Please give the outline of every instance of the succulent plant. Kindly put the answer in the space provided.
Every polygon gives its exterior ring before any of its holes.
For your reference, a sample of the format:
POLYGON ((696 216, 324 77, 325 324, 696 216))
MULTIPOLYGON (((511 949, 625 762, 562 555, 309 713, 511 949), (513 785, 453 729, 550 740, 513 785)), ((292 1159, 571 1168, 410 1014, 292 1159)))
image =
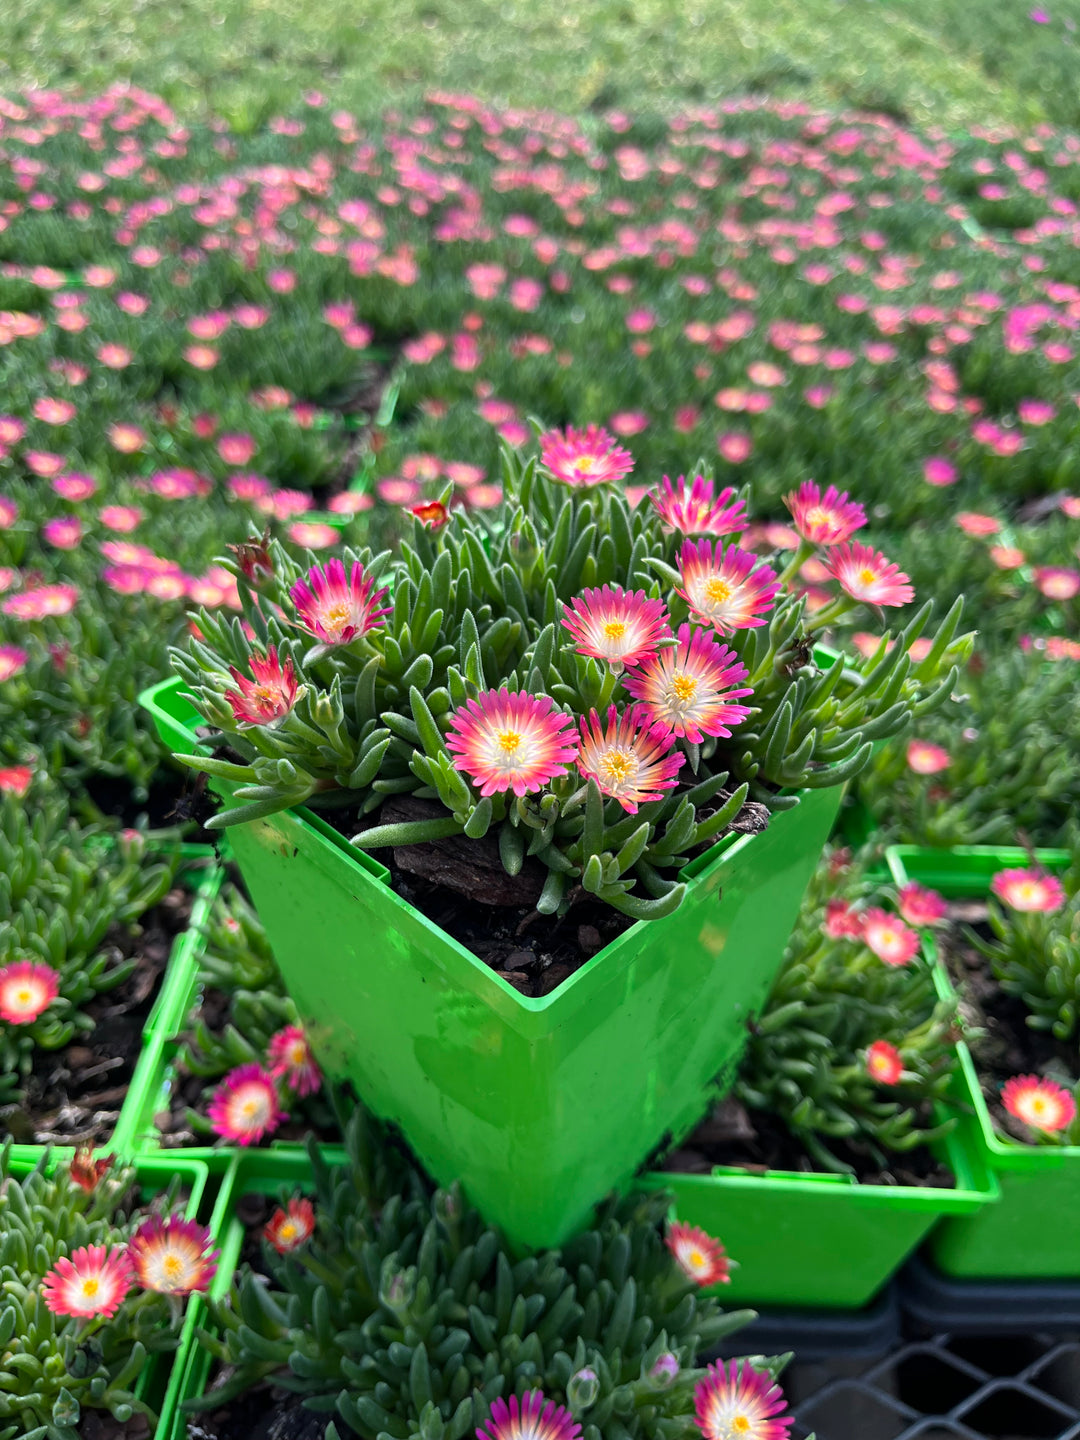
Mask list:
POLYGON ((915 935, 900 916, 891 916, 873 903, 887 895, 880 882, 867 878, 865 864, 847 864, 844 851, 825 855, 811 885, 764 1012, 754 1026, 736 1079, 735 1093, 748 1107, 777 1115, 817 1162, 831 1171, 850 1169, 829 1147, 843 1141, 870 1152, 877 1164, 947 1133, 954 1122, 932 1120, 929 1107, 945 1100, 956 1065, 955 1003, 937 1000, 930 965, 914 946, 915 935))
POLYGON ((331 1170, 310 1143, 315 1191, 313 1218, 293 1199, 290 1224, 263 1248, 264 1276, 244 1272, 228 1298, 211 1306, 220 1333, 202 1333, 201 1340, 230 1371, 223 1384, 212 1388, 190 1408, 214 1408, 265 1376, 303 1396, 310 1409, 335 1412, 350 1433, 460 1440, 487 1418, 492 1402, 538 1389, 555 1402, 569 1405, 590 1440, 656 1435, 666 1440, 694 1432, 693 1395, 699 1354, 743 1325, 753 1312, 724 1312, 677 1267, 660 1231, 670 1201, 662 1193, 609 1203, 596 1227, 557 1250, 517 1259, 469 1206, 458 1188, 435 1192, 385 1141, 368 1117, 356 1110, 347 1127, 348 1164, 331 1170))
MULTIPOLYGON (((961 605, 953 606, 925 657, 915 663, 907 652, 926 624, 927 608, 860 668, 814 656, 814 629, 838 622, 857 607, 856 594, 895 604, 911 596, 883 557, 861 546, 833 546, 841 593, 815 621, 784 582, 814 545, 806 541, 782 578, 746 549, 684 539, 678 526, 724 535, 746 527, 742 501, 702 477, 636 509, 610 484, 583 491, 553 478, 569 442, 544 436, 547 474, 506 454, 502 509, 419 517, 398 562, 360 551, 305 573, 279 547, 253 541, 237 553, 245 622, 200 612, 200 638, 173 656, 203 718, 244 759, 178 757, 234 786, 237 804, 212 818, 215 827, 244 822, 300 802, 353 805, 374 816, 391 797, 412 794, 435 804, 432 820, 388 820, 353 837, 362 848, 396 847, 451 835, 477 839, 495 831, 504 868, 513 875, 533 856, 548 870, 540 911, 565 909, 576 886, 637 919, 672 911, 683 897, 675 873, 694 851, 739 827, 764 825, 767 812, 796 805, 798 789, 841 784, 867 764, 874 741, 896 733, 947 699, 971 641, 956 638, 961 605), (710 636, 710 624, 731 643, 721 648, 710 636)), ((591 431, 575 439, 594 467, 619 468, 591 431)))

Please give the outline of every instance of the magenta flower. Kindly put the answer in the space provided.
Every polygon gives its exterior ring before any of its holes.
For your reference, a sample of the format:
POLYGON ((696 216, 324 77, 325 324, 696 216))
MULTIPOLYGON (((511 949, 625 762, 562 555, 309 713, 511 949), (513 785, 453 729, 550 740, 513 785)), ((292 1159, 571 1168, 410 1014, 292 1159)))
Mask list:
POLYGON ((688 488, 685 477, 680 475, 674 483, 667 476, 663 477, 660 493, 650 492, 648 497, 666 525, 686 535, 706 534, 721 536, 742 531, 748 523, 745 502, 737 498, 735 489, 727 486, 716 496, 711 481, 698 474, 688 488))
POLYGON ((28 653, 22 648, 10 645, 0 645, 0 683, 12 678, 25 668, 28 658, 28 653))
POLYGON ((830 546, 846 541, 866 523, 866 513, 861 505, 850 500, 847 492, 840 492, 833 486, 829 486, 823 497, 816 482, 809 480, 802 483, 798 490, 785 496, 784 502, 792 514, 795 528, 803 539, 815 544, 830 546))
POLYGON ((42 1280, 42 1294, 46 1307, 52 1314, 82 1318, 102 1317, 109 1318, 115 1315, 132 1284, 132 1264, 127 1252, 121 1248, 109 1252, 104 1245, 80 1247, 73 1251, 70 1258, 61 1258, 42 1280))
POLYGON ((577 754, 572 718, 557 710, 550 696, 508 691, 506 687, 485 691, 454 713, 446 743, 456 766, 479 785, 482 798, 511 789, 518 797, 541 789, 554 778, 564 775, 577 754))
POLYGON ((14 961, 0 968, 0 1020, 12 1025, 23 1025, 33 1023, 59 995, 59 972, 45 963, 33 961, 14 961))
POLYGON ((214 1132, 228 1141, 244 1146, 254 1144, 278 1128, 286 1116, 281 1108, 278 1090, 274 1077, 255 1062, 237 1067, 227 1074, 215 1091, 208 1108, 208 1117, 214 1132))
POLYGON ((643 706, 633 704, 619 718, 615 705, 609 708, 605 731, 595 709, 580 721, 581 740, 577 764, 582 775, 595 780, 602 793, 616 799, 627 813, 636 814, 639 805, 662 797, 662 792, 674 788, 685 756, 673 748, 673 740, 667 728, 653 723, 643 706))
POLYGON ((218 1252, 213 1247, 209 1229, 195 1221, 170 1216, 163 1220, 160 1215, 154 1215, 140 1226, 130 1241, 128 1255, 137 1282, 143 1289, 169 1295, 184 1295, 196 1292, 205 1292, 217 1269, 218 1252))
POLYGON ((704 1229, 681 1222, 675 1222, 669 1225, 664 1241, 679 1268, 685 1276, 703 1288, 730 1282, 730 1261, 721 1242, 708 1234, 704 1229))
POLYGON ((721 543, 704 539, 697 542, 684 541, 679 557, 679 569, 682 587, 676 587, 694 615, 723 634, 766 624, 765 612, 773 608, 781 583, 772 570, 760 564, 757 555, 732 545, 725 550, 721 543))
POLYGON ((735 652, 713 640, 708 634, 685 623, 679 628, 676 647, 668 647, 649 657, 624 679, 625 688, 639 702, 650 720, 676 736, 701 744, 705 735, 725 737, 750 714, 750 707, 735 702, 753 693, 749 687, 733 688, 747 678, 747 671, 735 652))
POLYGON ((640 663, 657 650, 662 640, 670 637, 671 632, 665 605, 661 600, 648 598, 643 591, 626 592, 617 586, 606 585, 602 588, 588 589, 565 606, 562 623, 570 632, 579 653, 608 662, 617 673, 625 666, 640 663))
POLYGON ((1009 1114, 1031 1128, 1044 1133, 1052 1133, 1066 1129, 1072 1123, 1076 1113, 1075 1099, 1068 1090, 1052 1081, 1034 1075, 1014 1076, 1003 1085, 1001 1093, 1002 1105, 1009 1114))
POLYGON ((224 697, 232 709, 234 717, 241 724, 263 725, 281 718, 290 713, 297 699, 298 687, 292 660, 286 656, 284 666, 280 664, 276 647, 270 646, 265 659, 252 654, 250 662, 254 679, 245 678, 234 666, 229 670, 240 690, 225 690, 224 697))
POLYGON ((898 890, 898 906, 902 917, 909 925, 918 926, 934 926, 946 916, 948 907, 944 897, 934 890, 922 886, 915 882, 908 882, 898 890))
POLYGON ((554 1401, 546 1400, 542 1392, 533 1390, 520 1400, 512 1395, 508 1403, 499 1396, 492 1402, 490 1418, 484 1426, 476 1429, 476 1440, 580 1440, 581 1428, 568 1409, 556 1405, 554 1401))
POLYGON ((908 577, 880 553, 867 546, 855 542, 850 544, 839 544, 824 562, 827 572, 839 582, 845 593, 858 602, 879 606, 903 606, 914 599, 914 590, 908 582, 908 577))
POLYGON ((919 947, 919 934, 905 924, 903 920, 877 907, 866 909, 863 915, 862 938, 869 949, 884 963, 893 967, 905 966, 913 959, 919 947))
POLYGON ((930 775, 948 769, 951 763, 951 756, 945 748, 934 743, 913 738, 908 744, 906 752, 907 765, 915 774, 930 775))
POLYGON ((283 1079, 288 1088, 302 1098, 318 1092, 322 1083, 322 1074, 312 1052, 303 1028, 298 1025, 289 1025, 274 1034, 268 1043, 267 1059, 271 1075, 276 1079, 283 1079))
POLYGON ((554 429, 540 437, 542 463, 553 479, 575 488, 587 488, 624 479, 633 470, 633 459, 629 452, 618 446, 614 437, 601 427, 592 424, 582 431, 569 426, 564 433, 554 429))
POLYGON ((70 612, 79 598, 78 588, 69 585, 58 584, 40 586, 8 597, 0 607, 4 613, 20 619, 34 620, 52 616, 61 616, 70 612))
POLYGON ((767 1373, 755 1370, 748 1360, 725 1362, 721 1360, 708 1367, 705 1377, 695 1388, 694 1397, 697 1424, 705 1440, 788 1440, 793 1418, 775 1418, 785 1405, 783 1393, 767 1373))
POLYGON ((306 580, 298 580, 289 592, 296 607, 300 624, 324 644, 333 645, 346 644, 378 627, 391 608, 380 605, 387 595, 385 588, 376 591, 374 581, 366 575, 359 561, 354 562, 348 579, 341 559, 333 558, 323 567, 316 566, 309 570, 306 580))
POLYGON ((1034 576, 1036 588, 1047 598, 1062 601, 1074 598, 1080 591, 1080 571, 1070 567, 1035 567, 1034 576))
POLYGON ((995 875, 991 882, 991 891, 1009 908, 1022 913, 1051 913, 1063 908, 1066 898, 1061 882, 1058 878, 1035 869, 1012 868, 1004 870, 995 875))

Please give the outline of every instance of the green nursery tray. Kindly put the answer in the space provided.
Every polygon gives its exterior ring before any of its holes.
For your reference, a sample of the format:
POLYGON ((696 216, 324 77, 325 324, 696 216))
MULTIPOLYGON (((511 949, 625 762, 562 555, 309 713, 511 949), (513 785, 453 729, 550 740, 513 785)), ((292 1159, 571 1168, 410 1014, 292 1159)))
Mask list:
MULTIPOLYGON (((717 1076, 731 1071, 745 1042, 746 1023, 764 1004, 800 903, 840 804, 840 788, 808 790, 797 808, 776 815, 763 835, 729 837, 686 867, 687 897, 667 919, 633 925, 545 998, 526 998, 389 888, 386 867, 353 846, 319 817, 301 808, 233 828, 231 847, 325 1074, 350 1081, 375 1115, 398 1125, 425 1166, 442 1184, 460 1179, 481 1212, 520 1246, 556 1246, 585 1223, 600 1197, 629 1183, 651 1150, 690 1131, 713 1098, 717 1076)), ((140 697, 170 749, 196 753, 198 719, 179 680, 169 680, 140 697)))
MULTIPOLYGON (((957 1098, 974 1116, 973 1140, 1000 1185, 1001 1202, 974 1215, 950 1220, 936 1231, 929 1246, 937 1267, 946 1273, 963 1278, 1080 1278, 1080 1235, 1072 1221, 1080 1206, 1080 1146, 1028 1146, 1001 1136, 994 1127, 969 1047, 961 1042, 957 1098)), ((1020 848, 972 847, 943 852, 897 845, 887 852, 890 868, 898 885, 913 880, 936 889, 949 898, 970 898, 988 895, 990 878, 1002 868, 1029 866, 1032 855, 1020 848)), ((956 993, 935 945, 928 940, 925 951, 935 962, 935 982, 940 996, 951 999, 956 993)), ((1051 872, 1063 870, 1071 860, 1067 850, 1036 850, 1035 861, 1051 872)))
POLYGON ((670 1188, 678 1221, 699 1226, 718 1239, 738 1265, 729 1282, 715 1289, 725 1303, 814 1308, 860 1308, 867 1305, 943 1216, 977 1215, 998 1196, 998 1184, 982 1157, 973 1121, 964 1119, 932 1149, 956 1177, 955 1188, 862 1185, 849 1176, 772 1171, 757 1173, 721 1166, 705 1176, 652 1172, 645 1182, 650 1188, 670 1188))
MULTIPOLYGON (((189 1302, 175 1352, 151 1356, 135 1387, 135 1394, 155 1409, 159 1418, 152 1440, 177 1440, 185 1434, 183 1428, 177 1429, 177 1407, 189 1366, 201 1300, 197 1297, 189 1302)), ((141 1156, 128 1163, 134 1165, 143 1198, 147 1200, 167 1189, 177 1179, 189 1193, 184 1215, 189 1219, 199 1218, 208 1199, 209 1176, 205 1166, 186 1157, 169 1158, 141 1156)), ((10 1161, 12 1173, 21 1176, 28 1174, 44 1159, 44 1146, 11 1146, 10 1161)), ((52 1148, 47 1162, 50 1169, 72 1159, 73 1149, 52 1148)))

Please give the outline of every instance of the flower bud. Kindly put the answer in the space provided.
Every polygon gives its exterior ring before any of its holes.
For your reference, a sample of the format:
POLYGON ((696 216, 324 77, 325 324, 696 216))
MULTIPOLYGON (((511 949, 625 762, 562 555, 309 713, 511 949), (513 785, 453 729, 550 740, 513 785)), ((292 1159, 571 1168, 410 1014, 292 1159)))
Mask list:
POLYGON ((235 553, 237 565, 244 577, 254 589, 260 589, 275 577, 274 565, 268 549, 269 541, 269 527, 261 538, 250 537, 239 545, 231 545, 227 547, 235 553))
POLYGON ((577 1412, 584 1410, 594 1404, 599 1394, 600 1384, 598 1375, 592 1368, 584 1367, 573 1375, 567 1385, 567 1400, 572 1411, 577 1412))
POLYGON ((125 828, 118 833, 116 841, 118 852, 124 861, 138 863, 146 853, 146 836, 136 828, 125 828))
POLYGON ((380 1303, 399 1316, 408 1310, 415 1296, 416 1284, 414 1270, 394 1270, 389 1263, 382 1273, 379 1295, 380 1303))
POLYGON ((670 1352, 664 1352, 657 1358, 649 1369, 646 1377, 652 1388, 659 1391, 669 1389, 680 1373, 680 1366, 677 1357, 670 1352))

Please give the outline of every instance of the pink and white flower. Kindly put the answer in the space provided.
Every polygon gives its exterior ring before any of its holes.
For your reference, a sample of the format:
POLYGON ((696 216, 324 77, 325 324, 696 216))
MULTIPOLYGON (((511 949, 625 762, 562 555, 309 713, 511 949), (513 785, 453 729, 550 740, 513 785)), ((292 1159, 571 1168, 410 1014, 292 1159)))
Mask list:
POLYGON ((838 491, 835 486, 829 486, 823 496, 815 481, 803 481, 798 490, 785 496, 784 503, 791 512, 795 528, 803 539, 816 545, 832 546, 847 540, 866 523, 866 512, 861 505, 850 500, 848 493, 838 491))
POLYGON ((767 1373, 755 1370, 748 1360, 736 1360, 726 1363, 722 1360, 710 1365, 694 1393, 696 1422, 705 1440, 788 1440, 793 1417, 776 1418, 785 1405, 783 1392, 767 1373))
POLYGON ((273 1035, 268 1043, 267 1056, 270 1073, 276 1079, 283 1079, 288 1088, 302 1098, 317 1093, 322 1084, 322 1074, 315 1059, 303 1028, 298 1025, 288 1025, 273 1035))
POLYGON ((499 1397, 492 1402, 490 1419, 483 1426, 476 1429, 476 1440, 580 1440, 582 1430, 568 1409, 556 1405, 554 1401, 546 1400, 542 1392, 533 1390, 521 1398, 511 1396, 509 1402, 499 1397))
POLYGON ((208 1117, 214 1132, 228 1141, 244 1146, 254 1144, 277 1129, 286 1116, 281 1107, 278 1089, 274 1077, 257 1063, 252 1062, 238 1067, 228 1073, 215 1091, 208 1109, 208 1117))
POLYGON ((58 997, 60 992, 60 976, 58 971, 45 963, 33 961, 15 961, 0 967, 0 1020, 12 1025, 32 1024, 58 997))
POLYGON ((948 906, 943 896, 931 889, 922 886, 915 882, 908 882, 898 890, 898 904, 901 916, 910 926, 932 926, 938 924, 947 914, 948 906))
POLYGON ((847 595, 859 602, 879 606, 903 606, 914 599, 914 590, 908 582, 908 577, 872 547, 853 542, 838 545, 825 561, 825 566, 831 576, 837 580, 847 595))
POLYGON ((913 958, 919 947, 919 937, 917 932, 909 927, 903 920, 879 908, 871 907, 864 912, 862 938, 870 950, 885 964, 896 967, 907 965, 913 958))
POLYGON ((679 476, 674 483, 665 475, 659 494, 650 491, 648 497, 666 526, 687 535, 708 535, 719 536, 741 532, 748 524, 745 501, 738 498, 734 488, 726 487, 716 496, 712 481, 697 474, 688 488, 685 476, 679 476))
POLYGON ((375 590, 375 583, 358 561, 354 561, 348 578, 341 559, 332 558, 323 566, 313 566, 305 579, 298 580, 289 592, 296 607, 300 624, 324 644, 331 645, 347 644, 381 625, 384 616, 391 610, 381 603, 387 596, 386 588, 375 590))
POLYGON ((665 1242, 679 1268, 686 1277, 703 1288, 730 1281, 730 1262, 722 1244, 701 1228, 680 1222, 674 1222, 668 1226, 665 1242))
POLYGON ((595 710, 580 720, 581 739, 577 763, 581 775, 595 780, 602 793, 616 799, 628 813, 637 814, 639 804, 660 798, 662 793, 677 785, 677 774, 686 757, 674 748, 671 733, 665 726, 653 723, 643 705, 631 705, 620 718, 614 705, 609 708, 605 730, 595 710))
POLYGON ((282 1256, 295 1251, 311 1237, 315 1230, 316 1218, 312 1202, 304 1198, 289 1199, 286 1210, 278 1207, 263 1230, 264 1237, 282 1256))
POLYGON ((213 1248, 209 1229, 195 1221, 172 1215, 163 1220, 160 1215, 154 1215, 140 1226, 129 1243, 128 1254, 137 1282, 143 1289, 169 1295, 184 1295, 196 1292, 205 1292, 217 1269, 218 1252, 213 1248))
POLYGON ((693 615, 725 635, 744 629, 757 627, 766 624, 766 612, 773 608, 782 584, 772 570, 761 564, 753 553, 732 545, 725 550, 721 543, 704 539, 697 542, 685 540, 680 553, 678 566, 682 585, 675 589, 686 601, 693 615))
POLYGON ((250 662, 253 679, 244 676, 233 666, 229 671, 240 690, 225 690, 224 697, 232 709, 234 717, 241 724, 264 725, 287 716, 294 707, 298 694, 298 686, 292 661, 287 656, 282 666, 275 646, 270 646, 265 657, 251 655, 250 662))
POLYGON ((28 660, 28 652, 20 647, 9 645, 0 645, 0 683, 12 678, 24 669, 28 660))
POLYGON ((1053 1081, 1033 1075, 1011 1077, 1002 1087, 1001 1100, 1006 1112, 1031 1128, 1047 1134, 1067 1129, 1075 1117, 1076 1103, 1073 1094, 1053 1081))
POLYGON ((640 663, 656 652, 662 640, 670 638, 671 630, 664 601, 647 597, 644 591, 627 592, 616 586, 605 585, 601 588, 587 589, 564 606, 563 626, 570 632, 578 653, 605 661, 618 673, 626 666, 640 663))
POLYGON ((684 623, 679 629, 676 644, 648 657, 624 678, 625 689, 640 702, 644 713, 655 723, 676 736, 700 744, 706 736, 725 737, 752 712, 750 707, 736 702, 753 692, 739 683, 747 678, 747 670, 733 650, 716 642, 711 636, 684 623))
POLYGON ((79 591, 76 586, 61 584, 38 586, 6 598, 0 606, 4 613, 19 619, 32 620, 66 615, 73 609, 79 598, 79 591))
POLYGON ((553 430, 540 437, 542 464, 553 479, 575 488, 590 488, 600 484, 621 481, 632 471, 634 462, 629 452, 618 445, 614 437, 602 427, 592 424, 582 431, 569 426, 564 432, 553 430))
POLYGON ((509 790, 519 797, 542 788, 565 773, 577 754, 572 718, 556 709, 550 696, 510 691, 505 687, 481 693, 454 713, 446 743, 456 766, 479 785, 482 798, 509 790))
POLYGON ((1008 907, 1018 912, 1029 913, 1052 913, 1064 907, 1066 897, 1060 879, 1033 868, 1012 868, 1001 871, 991 879, 991 891, 1008 907))
POLYGON ((42 1280, 42 1295, 47 1309, 53 1314, 81 1318, 113 1318, 132 1285, 132 1262, 124 1249, 109 1250, 103 1245, 78 1247, 69 1258, 60 1258, 42 1280))
POLYGON ((932 775, 948 769, 951 764, 951 757, 948 751, 941 746, 927 741, 913 739, 908 744, 906 752, 907 765, 914 773, 922 775, 932 775))

